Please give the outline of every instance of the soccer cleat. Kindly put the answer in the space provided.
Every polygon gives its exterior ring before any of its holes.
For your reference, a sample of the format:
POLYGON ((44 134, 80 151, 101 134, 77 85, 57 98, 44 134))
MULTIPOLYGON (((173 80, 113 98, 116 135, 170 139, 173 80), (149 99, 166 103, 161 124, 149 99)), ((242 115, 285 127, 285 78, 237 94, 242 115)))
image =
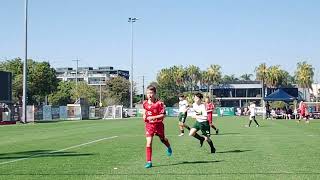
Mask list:
POLYGON ((256 125, 256 127, 261 127, 258 125, 256 125))
POLYGON ((172 148, 170 147, 169 148, 168 147, 166 152, 167 156, 171 156, 172 154, 172 148))
POLYGON ((219 129, 216 130, 216 135, 220 134, 219 133, 219 129))
POLYGON ((304 122, 306 123, 310 123, 308 119, 307 121, 304 122))
POLYGON ((152 162, 147 162, 145 166, 145 168, 151 168, 152 166, 152 162))
POLYGON ((181 135, 177 135, 180 136, 184 136, 184 133, 179 134, 181 135))

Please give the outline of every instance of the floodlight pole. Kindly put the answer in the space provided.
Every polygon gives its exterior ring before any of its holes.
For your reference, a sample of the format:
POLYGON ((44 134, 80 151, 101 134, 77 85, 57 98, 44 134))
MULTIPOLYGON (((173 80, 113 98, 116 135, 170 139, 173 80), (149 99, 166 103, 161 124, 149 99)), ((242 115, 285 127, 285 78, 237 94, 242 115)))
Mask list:
POLYGON ((24 41, 25 49, 25 54, 23 68, 23 95, 22 104, 22 121, 23 123, 27 123, 27 115, 26 111, 27 105, 27 59, 28 39, 28 0, 25 0, 25 35, 25 43, 24 41))
POLYGON ((129 17, 128 20, 129 23, 131 23, 131 58, 130 65, 131 63, 130 77, 131 81, 130 86, 130 108, 133 108, 133 62, 134 46, 134 38, 133 23, 137 21, 138 19, 139 18, 129 17))

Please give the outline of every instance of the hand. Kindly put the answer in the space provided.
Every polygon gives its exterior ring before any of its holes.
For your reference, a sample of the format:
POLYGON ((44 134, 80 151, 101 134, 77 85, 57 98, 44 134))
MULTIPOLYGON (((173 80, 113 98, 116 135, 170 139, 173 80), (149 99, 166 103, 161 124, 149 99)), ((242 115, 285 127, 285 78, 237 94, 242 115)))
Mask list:
POLYGON ((147 117, 147 120, 152 121, 155 119, 152 117, 147 117))

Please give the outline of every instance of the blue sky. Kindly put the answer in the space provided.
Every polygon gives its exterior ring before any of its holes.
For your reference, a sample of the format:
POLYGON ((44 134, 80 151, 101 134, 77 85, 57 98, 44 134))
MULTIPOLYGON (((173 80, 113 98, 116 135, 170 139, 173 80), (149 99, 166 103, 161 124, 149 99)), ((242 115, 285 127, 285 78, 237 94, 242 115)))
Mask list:
MULTIPOLYGON (((177 64, 185 65, 194 64, 204 69, 211 64, 218 64, 222 66, 222 73, 240 75, 246 73, 254 73, 254 69, 258 64, 265 62, 269 65, 279 65, 292 74, 296 67, 296 63, 301 60, 306 60, 316 68, 316 74, 319 78, 320 60, 320 1, 316 0, 205 0, 198 1, 190 0, 70 0, 29 0, 29 58, 50 61, 54 67, 76 67, 72 59, 80 58, 80 66, 104 66, 111 65, 118 69, 130 69, 130 25, 126 19, 131 16, 141 18, 134 25, 135 32, 134 77, 139 85, 142 79, 138 76, 145 75, 147 82, 154 80, 158 71, 162 68, 177 64)), ((0 0, 0 59, 19 57, 23 57, 24 51, 23 41, 24 0, 0 0)))

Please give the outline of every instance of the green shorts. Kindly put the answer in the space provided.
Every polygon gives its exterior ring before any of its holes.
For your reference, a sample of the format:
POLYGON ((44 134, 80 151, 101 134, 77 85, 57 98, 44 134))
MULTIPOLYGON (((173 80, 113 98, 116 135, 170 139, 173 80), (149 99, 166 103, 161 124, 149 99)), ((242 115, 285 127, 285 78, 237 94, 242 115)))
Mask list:
POLYGON ((208 121, 202 122, 201 122, 195 121, 197 122, 193 125, 193 129, 194 127, 197 131, 200 130, 201 130, 202 134, 205 136, 210 136, 210 126, 208 121))
POLYGON ((179 122, 185 123, 187 116, 187 112, 183 113, 184 112, 180 112, 178 116, 179 122))

